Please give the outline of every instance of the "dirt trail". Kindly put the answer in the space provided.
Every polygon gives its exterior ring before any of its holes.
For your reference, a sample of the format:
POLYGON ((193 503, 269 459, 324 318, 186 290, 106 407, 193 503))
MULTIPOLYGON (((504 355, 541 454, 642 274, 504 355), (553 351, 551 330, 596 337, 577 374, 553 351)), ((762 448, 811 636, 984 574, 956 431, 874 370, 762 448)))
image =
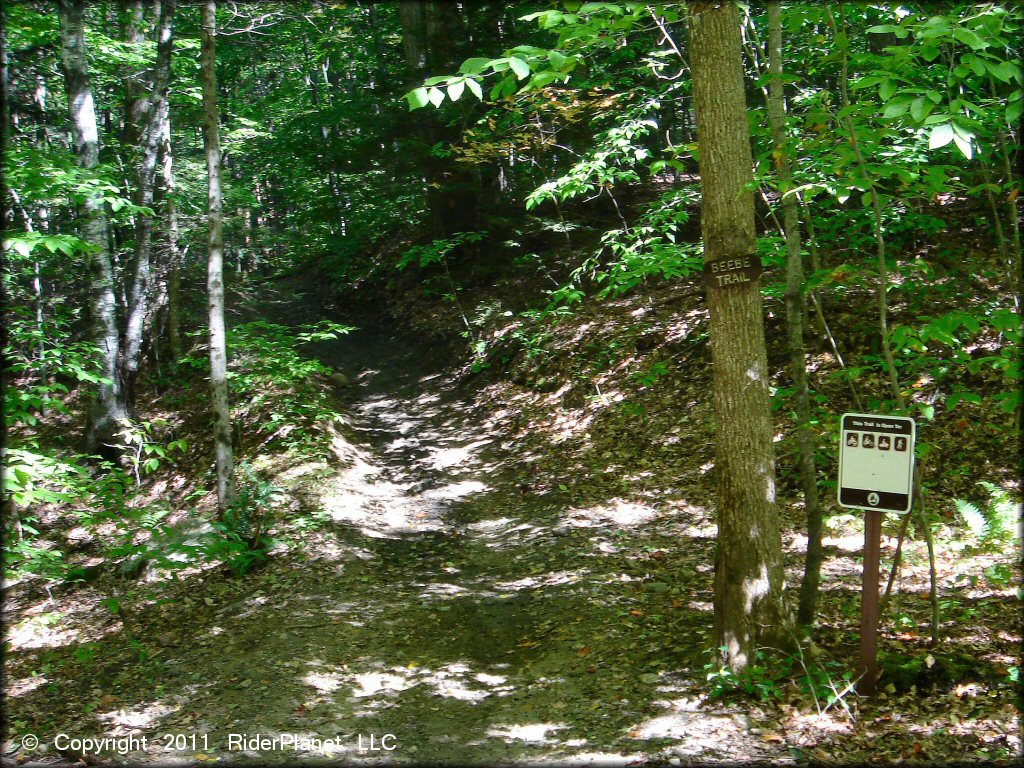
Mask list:
MULTIPOLYGON (((671 652, 657 646, 652 634, 622 620, 668 607, 667 585, 624 573, 625 555, 656 517, 653 510, 573 511, 563 499, 526 494, 520 481, 524 461, 473 406, 429 347, 379 329, 363 329, 314 349, 320 360, 345 372, 354 385, 340 393, 350 413, 353 442, 343 448, 343 468, 321 488, 321 506, 334 522, 339 545, 336 562, 313 562, 294 593, 272 597, 277 615, 296 617, 276 634, 264 631, 266 604, 247 619, 262 636, 245 661, 253 670, 280 670, 280 657, 290 655, 291 680, 280 680, 273 694, 252 705, 244 721, 326 738, 336 731, 353 757, 374 757, 357 748, 390 732, 388 759, 483 763, 542 759, 628 762, 655 754, 682 723, 695 717, 696 701, 670 673, 685 651, 697 652, 699 635, 678 637, 671 652)), ((736 718, 703 714, 687 749, 706 760, 759 753, 755 744, 743 746, 736 718)))
POLYGON ((698 711, 698 695, 687 692, 686 669, 697 663, 703 636, 692 624, 708 625, 707 602, 697 611, 684 608, 705 587, 706 573, 677 574, 673 587, 651 575, 650 566, 670 565, 643 558, 674 535, 672 521, 648 508, 611 503, 600 509, 576 509, 557 493, 535 497, 521 480, 530 459, 493 428, 454 381, 448 361, 423 343, 377 328, 364 328, 313 349, 320 360, 345 372, 353 385, 337 392, 350 418, 345 440, 335 446, 341 467, 316 487, 320 507, 329 518, 336 545, 307 563, 277 561, 246 579, 258 588, 216 610, 221 620, 199 632, 198 642, 178 645, 170 668, 207 669, 164 723, 191 716, 190 731, 208 733, 211 757, 271 761, 311 758, 495 764, 541 761, 632 763, 653 756, 729 760, 761 754, 759 742, 745 733, 746 718, 735 713, 698 711), (297 752, 278 747, 227 752, 231 734, 330 739, 297 752), (214 648, 221 655, 213 669, 207 654, 214 648))
MULTIPOLYGON (((337 392, 349 424, 332 444, 338 462, 317 481, 312 501, 326 520, 328 544, 307 555, 293 548, 241 579, 210 578, 201 588, 187 582, 154 595, 139 622, 147 628, 146 661, 130 658, 113 619, 98 619, 97 595, 77 594, 78 608, 65 607, 66 626, 91 626, 73 643, 74 660, 61 648, 64 668, 52 676, 88 690, 69 704, 47 677, 28 677, 31 669, 44 669, 48 652, 29 652, 13 669, 25 681, 11 707, 15 721, 32 723, 45 745, 58 733, 96 738, 149 737, 144 749, 135 741, 127 758, 133 762, 211 761, 292 762, 298 759, 471 763, 555 761, 629 763, 651 758, 731 762, 765 756, 768 746, 749 731, 751 709, 707 705, 694 690, 711 621, 708 564, 712 544, 702 510, 669 505, 658 508, 616 501, 577 508, 560 492, 536 494, 526 481, 532 459, 491 424, 457 385, 450 362, 429 345, 377 328, 365 328, 314 348, 319 359, 346 372, 353 385, 337 392)), ((309 320, 302 298, 260 308, 277 322, 309 320)))
MULTIPOLYGON (((302 482, 289 486, 321 520, 301 546, 276 551, 266 564, 237 579, 220 570, 174 582, 138 583, 134 599, 143 644, 130 647, 95 586, 55 586, 53 599, 14 590, 9 608, 19 621, 8 637, 6 702, 13 735, 37 734, 45 751, 31 753, 5 742, 3 764, 55 764, 55 737, 132 739, 119 758, 111 741, 102 763, 293 763, 297 761, 481 764, 566 763, 579 764, 801 762, 870 755, 884 732, 891 754, 917 755, 916 733, 898 724, 882 731, 894 703, 879 701, 877 722, 867 701, 857 723, 836 713, 815 720, 812 704, 791 686, 763 704, 746 698, 706 698, 711 623, 711 565, 715 532, 708 501, 692 503, 667 494, 622 499, 591 492, 586 501, 569 489, 596 475, 537 484, 535 466, 551 469, 552 445, 535 455, 473 401, 473 389, 459 384, 454 364, 436 345, 370 325, 312 350, 324 362, 345 372, 352 384, 335 392, 345 424, 324 436, 335 459, 312 469, 277 467, 302 482)), ((260 296, 257 316, 290 325, 320 319, 318 302, 282 291, 277 302, 260 296)), ((899 706, 918 711, 921 723, 939 722, 959 700, 957 691, 918 702, 913 688, 899 706)), ((833 610, 855 615, 857 582, 854 575, 827 592, 833 610)), ((952 734, 942 754, 973 754, 973 736, 952 734)), ((73 765, 81 753, 64 750, 61 765, 73 765)), ((1010 703, 997 728, 1015 724, 1010 703)), ((845 557, 835 561, 855 574, 845 557)))

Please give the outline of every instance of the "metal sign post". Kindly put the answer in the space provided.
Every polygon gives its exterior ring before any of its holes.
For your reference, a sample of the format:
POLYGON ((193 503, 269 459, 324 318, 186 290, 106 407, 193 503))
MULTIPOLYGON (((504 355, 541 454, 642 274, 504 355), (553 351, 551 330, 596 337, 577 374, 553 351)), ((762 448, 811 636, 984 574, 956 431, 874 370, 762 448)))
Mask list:
POLYGON ((841 416, 838 500, 840 506, 863 509, 865 514, 861 609, 859 666, 863 676, 858 690, 868 696, 875 692, 877 674, 877 631, 879 616, 879 580, 881 521, 883 511, 908 513, 912 503, 913 465, 916 424, 911 418, 864 414, 848 413, 841 416))

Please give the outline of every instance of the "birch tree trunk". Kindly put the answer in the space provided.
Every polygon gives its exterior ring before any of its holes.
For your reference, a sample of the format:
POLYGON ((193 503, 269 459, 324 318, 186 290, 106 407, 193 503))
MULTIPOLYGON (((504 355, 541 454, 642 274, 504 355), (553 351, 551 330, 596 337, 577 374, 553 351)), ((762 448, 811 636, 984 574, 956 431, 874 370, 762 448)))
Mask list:
MULTIPOLYGON (((105 381, 98 383, 89 418, 86 437, 87 451, 112 455, 110 447, 127 414, 118 364, 119 334, 117 324, 112 262, 110 256, 106 218, 99 202, 94 198, 88 198, 80 207, 78 217, 82 238, 95 249, 89 258, 88 267, 91 296, 92 336, 101 354, 101 372, 105 381)), ((85 0, 57 0, 61 33, 61 57, 70 118, 74 151, 84 169, 93 169, 99 164, 99 141, 95 110, 89 78, 84 33, 85 0)))
POLYGON ((779 186, 787 251, 786 294, 787 343, 789 348, 791 375, 794 386, 799 466, 807 523, 807 543, 804 572, 799 593, 797 619, 800 624, 812 625, 816 612, 822 559, 822 517, 818 496, 814 455, 815 448, 810 423, 811 417, 803 334, 804 303, 802 298, 803 274, 798 210, 795 196, 784 196, 792 187, 791 158, 786 148, 782 42, 781 5, 779 0, 770 0, 767 4, 768 26, 768 51, 770 80, 768 87, 768 115, 773 137, 775 163, 779 186))
POLYGON ((167 343, 172 361, 176 361, 180 358, 182 350, 180 320, 180 275, 182 254, 179 245, 179 228, 176 202, 174 198, 176 187, 173 166, 173 156, 171 140, 171 124, 169 108, 165 113, 160 127, 161 155, 161 178, 164 190, 167 246, 168 250, 167 261, 167 343))
MULTIPOLYGON (((173 17, 175 0, 161 0, 157 30, 157 53, 154 73, 152 94, 147 103, 148 108, 139 137, 141 155, 137 171, 136 204, 145 207, 153 206, 157 162, 160 146, 162 126, 168 115, 167 95, 173 45, 173 17)), ((123 378, 128 406, 133 408, 135 400, 135 387, 146 326, 151 306, 153 216, 138 213, 136 218, 135 231, 134 274, 128 298, 129 302, 122 361, 123 378)))
MULTIPOLYGON (((6 34, 6 24, 4 11, 0 8, 0 157, 6 158, 10 142, 11 122, 9 95, 9 67, 6 34)), ((21 526, 10 494, 4 489, 0 494, 0 521, 10 510, 20 542, 21 538, 21 526)), ((0 199, 0 230, 7 232, 13 220, 13 211, 6 194, 1 194, 0 199)), ((0 454, 6 470, 7 463, 6 448, 8 444, 7 433, 7 418, 0 419, 0 454)), ((0 389, 6 393, 10 376, 8 370, 8 354, 0 355, 0 389)), ((9 338, 7 321, 0 324, 0 349, 8 350, 9 338)), ((0 280, 0 303, 9 307, 5 282, 0 280)), ((7 265, 6 258, 0 254, 0 266, 6 271, 7 265)))
POLYGON ((215 64, 216 0, 205 0, 202 6, 201 69, 203 112, 204 120, 203 133, 208 175, 208 267, 209 347, 211 370, 211 391, 214 416, 214 439, 215 445, 218 506, 222 517, 234 496, 234 474, 231 425, 226 374, 227 360, 224 303, 222 196, 220 175, 221 157, 215 64))
MULTIPOLYGON (((725 662, 736 672, 749 666, 761 641, 788 643, 791 622, 785 607, 781 539, 775 499, 775 475, 761 296, 755 276, 744 282, 743 273, 734 273, 737 281, 718 286, 709 281, 710 339, 712 349, 718 519, 714 598, 716 646, 724 647, 725 662)), ((752 177, 752 160, 744 95, 739 15, 733 3, 702 2, 690 4, 690 63, 693 81, 702 195, 702 228, 707 269, 724 261, 744 262, 757 260, 752 177)))
MULTIPOLYGON (((130 148, 139 146, 146 112, 149 108, 144 71, 130 65, 122 69, 124 80, 124 129, 122 134, 125 147, 130 148)), ((143 26, 145 19, 145 8, 143 0, 121 0, 121 37, 134 53, 141 54, 145 41, 143 26)))

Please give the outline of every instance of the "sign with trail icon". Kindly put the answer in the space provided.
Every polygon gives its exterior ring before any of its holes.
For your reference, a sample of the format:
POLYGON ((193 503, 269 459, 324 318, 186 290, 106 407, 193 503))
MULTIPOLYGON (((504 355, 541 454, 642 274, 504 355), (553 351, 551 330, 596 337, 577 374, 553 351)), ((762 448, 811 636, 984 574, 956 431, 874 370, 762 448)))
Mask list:
POLYGON ((903 513, 910 511, 912 498, 914 447, 916 428, 912 418, 866 414, 846 413, 841 418, 838 499, 840 506, 903 513))

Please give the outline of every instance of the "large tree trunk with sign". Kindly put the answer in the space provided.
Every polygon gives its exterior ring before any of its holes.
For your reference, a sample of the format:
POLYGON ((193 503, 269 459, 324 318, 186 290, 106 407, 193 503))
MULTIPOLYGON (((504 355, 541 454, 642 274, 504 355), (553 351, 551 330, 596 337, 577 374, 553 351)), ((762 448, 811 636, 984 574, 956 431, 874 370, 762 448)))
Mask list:
POLYGON ((731 670, 740 671, 752 662, 757 646, 789 641, 791 620, 785 605, 781 539, 775 499, 775 475, 761 299, 754 270, 756 246, 751 154, 744 97, 739 14, 733 3, 695 3, 690 6, 690 64, 692 72, 702 194, 702 229, 705 252, 713 373, 713 399, 716 440, 715 462, 718 502, 718 535, 715 570, 715 637, 731 670))

